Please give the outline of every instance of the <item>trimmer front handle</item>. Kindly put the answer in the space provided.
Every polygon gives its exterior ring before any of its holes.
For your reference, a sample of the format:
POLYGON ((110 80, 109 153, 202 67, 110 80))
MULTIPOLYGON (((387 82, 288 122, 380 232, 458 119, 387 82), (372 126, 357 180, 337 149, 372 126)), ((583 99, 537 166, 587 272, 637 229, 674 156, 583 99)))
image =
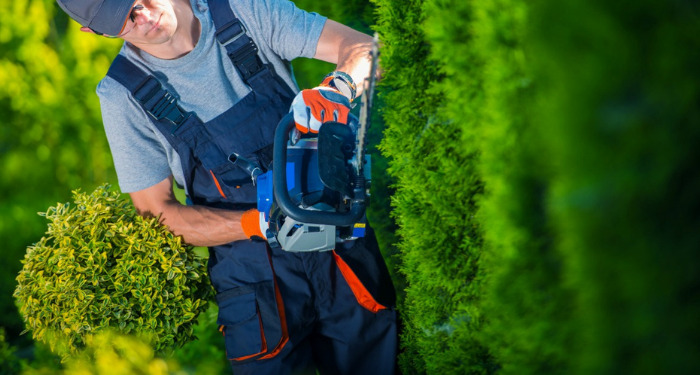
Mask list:
POLYGON ((293 114, 289 113, 281 120, 276 129, 275 133, 273 157, 273 189, 275 201, 283 214, 299 222, 305 223, 343 227, 351 226, 360 221, 365 213, 366 190, 364 176, 355 176, 353 187, 353 198, 348 212, 331 212, 305 209, 299 206, 299 203, 295 203, 289 193, 287 178, 287 155, 290 131, 295 127, 293 114))

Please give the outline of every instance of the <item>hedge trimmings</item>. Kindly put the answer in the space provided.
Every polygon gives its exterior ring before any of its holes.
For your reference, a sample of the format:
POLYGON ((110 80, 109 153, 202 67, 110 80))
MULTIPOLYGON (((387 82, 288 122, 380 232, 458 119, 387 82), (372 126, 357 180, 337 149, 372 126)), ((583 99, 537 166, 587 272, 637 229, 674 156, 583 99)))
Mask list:
POLYGON ((17 277, 18 285, 14 293, 20 307, 20 312, 34 339, 55 346, 54 337, 62 339, 73 352, 84 346, 85 336, 106 327, 112 327, 124 333, 145 333, 152 337, 154 348, 158 351, 178 347, 193 339, 193 326, 198 315, 206 309, 207 301, 212 297, 212 290, 206 276, 206 266, 204 260, 194 254, 193 249, 171 233, 154 218, 146 219, 138 215, 129 200, 117 192, 109 192, 109 185, 103 185, 90 194, 73 191, 75 204, 59 204, 40 214, 50 221, 45 236, 27 250, 22 269, 17 277))

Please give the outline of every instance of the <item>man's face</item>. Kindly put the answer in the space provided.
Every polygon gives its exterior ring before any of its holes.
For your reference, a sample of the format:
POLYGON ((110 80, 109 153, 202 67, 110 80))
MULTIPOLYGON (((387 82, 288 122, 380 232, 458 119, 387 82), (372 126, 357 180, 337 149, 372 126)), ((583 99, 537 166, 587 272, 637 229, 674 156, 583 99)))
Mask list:
POLYGON ((142 48, 148 45, 156 45, 169 42, 177 29, 178 25, 178 20, 176 15, 175 4, 170 0, 139 0, 134 5, 143 5, 132 10, 131 18, 128 18, 123 32, 120 36, 121 38, 137 47, 142 48))

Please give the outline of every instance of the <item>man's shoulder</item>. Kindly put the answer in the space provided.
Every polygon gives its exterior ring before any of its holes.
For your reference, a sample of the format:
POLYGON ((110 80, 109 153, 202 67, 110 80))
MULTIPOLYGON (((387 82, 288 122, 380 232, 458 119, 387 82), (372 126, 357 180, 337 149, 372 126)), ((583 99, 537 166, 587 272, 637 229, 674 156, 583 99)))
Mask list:
POLYGON ((146 75, 150 75, 150 69, 147 63, 136 56, 136 52, 130 51, 126 43, 112 62, 108 71, 98 84, 96 90, 97 94, 101 97, 106 96, 123 96, 130 91, 121 82, 125 80, 131 80, 138 79, 139 75, 138 71, 142 71, 146 75), (118 67, 117 64, 123 64, 118 67), (136 79, 133 75, 136 74, 136 79))
POLYGON ((105 75, 99 82, 96 88, 96 92, 98 96, 101 100, 108 99, 116 99, 120 97, 124 98, 124 97, 128 92, 126 88, 110 75, 105 75))
POLYGON ((126 88, 122 85, 112 76, 115 63, 121 57, 126 57, 128 60, 128 55, 127 51, 128 47, 126 42, 125 42, 118 53, 112 61, 109 69, 105 74, 105 75, 99 82, 96 88, 97 95, 101 98, 108 96, 123 95, 123 92, 126 92, 126 88))

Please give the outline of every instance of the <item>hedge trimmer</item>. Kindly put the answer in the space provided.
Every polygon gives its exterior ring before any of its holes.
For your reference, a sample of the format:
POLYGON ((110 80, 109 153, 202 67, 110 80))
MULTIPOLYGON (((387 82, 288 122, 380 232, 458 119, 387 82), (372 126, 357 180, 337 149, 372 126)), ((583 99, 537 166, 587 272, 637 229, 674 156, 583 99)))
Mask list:
POLYGON ((371 178, 370 157, 365 152, 367 130, 369 126, 378 64, 378 42, 375 34, 371 55, 371 69, 369 78, 365 80, 359 118, 350 115, 348 123, 326 122, 321 126, 317 135, 289 136, 295 132, 293 114, 288 114, 279 123, 275 134, 272 170, 264 173, 252 172, 258 195, 258 209, 268 223, 266 236, 271 246, 294 252, 332 250, 337 243, 364 237, 366 223, 365 212, 368 201, 371 178))

